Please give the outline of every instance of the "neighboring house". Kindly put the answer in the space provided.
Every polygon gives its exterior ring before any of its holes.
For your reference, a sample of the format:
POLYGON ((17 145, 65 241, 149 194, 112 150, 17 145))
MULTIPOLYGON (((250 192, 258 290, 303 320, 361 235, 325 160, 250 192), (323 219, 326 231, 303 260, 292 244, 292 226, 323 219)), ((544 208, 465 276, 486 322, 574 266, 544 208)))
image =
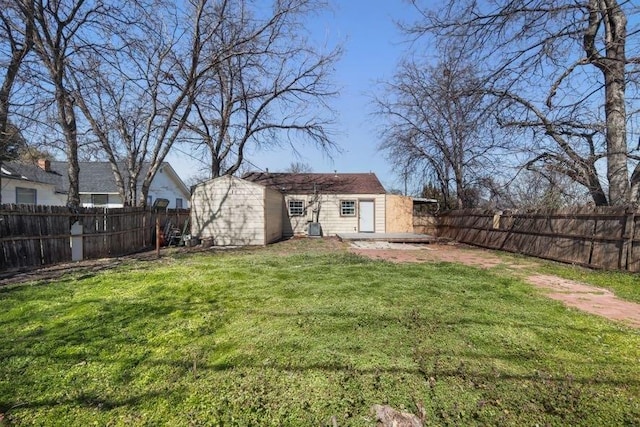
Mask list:
MULTIPOLYGON (((65 205, 69 186, 67 162, 41 160, 36 164, 13 162, 3 163, 2 203, 17 203, 65 205), (13 196, 11 187, 19 186, 23 188, 28 188, 32 190, 17 190, 13 196), (5 189, 5 180, 13 179, 15 183, 5 189), (17 171, 13 175, 5 176, 5 171, 17 171), (34 197, 26 197, 30 191, 34 197)), ((123 202, 118 191, 110 162, 80 162, 79 185, 81 204, 85 207, 123 207, 123 202)), ((169 164, 164 162, 153 179, 147 201, 150 206, 156 198, 164 198, 169 200, 169 208, 189 208, 190 191, 169 164)), ((148 165, 144 165, 139 182, 147 171, 148 165)), ((140 182, 137 189, 140 191, 140 182)))
POLYGON ((384 233, 386 229, 386 192, 374 173, 323 174, 313 173, 252 173, 246 174, 243 178, 222 177, 203 182, 196 186, 192 198, 192 233, 199 238, 214 238, 213 244, 224 244, 243 245, 248 238, 243 233, 249 228, 259 235, 262 228, 262 237, 249 244, 267 244, 274 238, 269 227, 273 224, 274 214, 279 214, 282 238, 296 235, 321 235, 330 236, 338 234, 359 232, 384 233), (276 213, 276 206, 280 207, 276 213))
POLYGON ((2 204, 66 205, 67 193, 61 188, 62 177, 58 172, 50 170, 43 159, 42 160, 37 163, 3 162, 0 168, 1 178, 0 184, 1 186, 2 204))

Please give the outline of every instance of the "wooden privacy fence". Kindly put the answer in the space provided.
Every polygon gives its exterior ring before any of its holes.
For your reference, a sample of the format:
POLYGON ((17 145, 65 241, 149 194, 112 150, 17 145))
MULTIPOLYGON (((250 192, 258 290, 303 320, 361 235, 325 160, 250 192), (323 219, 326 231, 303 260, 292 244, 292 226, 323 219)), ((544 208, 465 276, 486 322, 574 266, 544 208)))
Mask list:
POLYGON ((610 207, 600 208, 576 209, 558 211, 512 212, 499 212, 487 210, 459 210, 441 214, 439 224, 439 236, 487 248, 509 251, 569 263, 577 264, 596 268, 625 270, 633 272, 640 272, 640 212, 634 209, 610 207))
POLYGON ((182 228, 189 215, 189 209, 176 209, 156 213, 148 209, 137 207, 113 208, 82 208, 75 210, 66 207, 54 206, 4 205, 0 207, 0 270, 39 266, 72 261, 72 253, 70 245, 71 237, 71 225, 77 222, 82 225, 82 233, 83 259, 93 259, 123 255, 152 247, 154 243, 156 214, 162 226, 169 221, 174 225, 182 228))

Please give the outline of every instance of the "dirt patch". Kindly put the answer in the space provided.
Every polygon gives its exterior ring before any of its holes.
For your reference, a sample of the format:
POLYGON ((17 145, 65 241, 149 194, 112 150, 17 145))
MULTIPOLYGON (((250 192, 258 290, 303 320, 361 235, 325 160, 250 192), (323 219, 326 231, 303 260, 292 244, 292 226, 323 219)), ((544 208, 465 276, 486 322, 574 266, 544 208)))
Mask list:
POLYGON ((374 259, 380 259, 398 263, 411 262, 451 262, 464 264, 482 268, 491 268, 504 263, 501 259, 485 250, 463 245, 453 244, 423 244, 419 245, 413 244, 409 250, 398 247, 386 247, 381 244, 379 245, 373 245, 369 248, 365 248, 360 245, 352 245, 349 250, 354 253, 374 259))
POLYGON ((27 269, 20 271, 9 271, 0 273, 0 286, 16 284, 34 281, 50 281, 55 280, 69 273, 76 273, 80 274, 96 272, 117 267, 127 260, 153 260, 157 259, 155 251, 147 251, 121 257, 98 259, 64 263, 38 268, 27 269))
MULTIPOLYGON (((545 290, 548 297, 562 302, 568 306, 613 320, 620 321, 634 328, 640 328, 640 304, 626 301, 616 297, 611 291, 555 276, 538 274, 525 277, 525 281, 545 290)), ((352 246, 349 251, 374 259, 381 259, 399 263, 408 262, 452 262, 482 268, 490 268, 502 265, 514 271, 527 267, 536 267, 536 262, 511 263, 505 261, 487 250, 454 244, 437 245, 425 245, 423 249, 417 250, 402 250, 387 248, 379 248, 367 249, 352 246)))
POLYGON ((588 285, 550 275, 534 275, 527 277, 526 281, 539 287, 550 291, 545 294, 550 298, 561 301, 566 305, 575 308, 610 319, 622 321, 636 328, 640 328, 640 304, 626 301, 618 298, 609 290, 588 285))

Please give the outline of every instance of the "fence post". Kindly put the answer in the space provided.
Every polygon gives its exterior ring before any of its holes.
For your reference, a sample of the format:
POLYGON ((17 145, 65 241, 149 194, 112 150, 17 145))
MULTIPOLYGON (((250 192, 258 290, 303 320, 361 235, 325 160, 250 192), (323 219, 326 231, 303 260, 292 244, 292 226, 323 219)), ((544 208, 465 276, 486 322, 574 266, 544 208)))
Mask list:
POLYGON ((633 241, 635 233, 635 210, 631 208, 628 208, 625 213, 625 223, 623 232, 621 236, 623 240, 622 246, 621 257, 618 268, 621 269, 629 270, 630 264, 633 260, 632 259, 633 241))
POLYGON ((71 233, 70 243, 71 247, 72 255, 72 261, 79 261, 83 260, 84 256, 83 245, 83 226, 78 220, 72 224, 70 233, 71 233))

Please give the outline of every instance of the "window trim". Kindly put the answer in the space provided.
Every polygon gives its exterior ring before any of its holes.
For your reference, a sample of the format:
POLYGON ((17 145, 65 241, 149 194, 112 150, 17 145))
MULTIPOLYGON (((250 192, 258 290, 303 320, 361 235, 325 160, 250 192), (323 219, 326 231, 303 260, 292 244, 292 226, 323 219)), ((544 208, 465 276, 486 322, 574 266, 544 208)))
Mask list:
POLYGON ((37 189, 33 188, 25 187, 15 187, 15 200, 16 204, 37 205, 37 189), (18 192, 20 191, 26 191, 33 194, 33 203, 27 203, 19 202, 18 199, 18 192))
POLYGON ((292 217, 297 217, 304 216, 305 212, 305 201, 301 199, 289 199, 287 203, 287 207, 289 216, 292 217), (292 208, 292 202, 300 205, 299 207, 295 207, 296 211, 299 209, 299 213, 293 213, 292 208))
POLYGON ((357 215, 357 201, 354 199, 343 199, 345 200, 340 200, 340 204, 339 209, 340 217, 356 217, 357 215), (352 204, 352 206, 350 210, 352 209, 352 213, 345 213, 345 204, 348 203, 352 204))

